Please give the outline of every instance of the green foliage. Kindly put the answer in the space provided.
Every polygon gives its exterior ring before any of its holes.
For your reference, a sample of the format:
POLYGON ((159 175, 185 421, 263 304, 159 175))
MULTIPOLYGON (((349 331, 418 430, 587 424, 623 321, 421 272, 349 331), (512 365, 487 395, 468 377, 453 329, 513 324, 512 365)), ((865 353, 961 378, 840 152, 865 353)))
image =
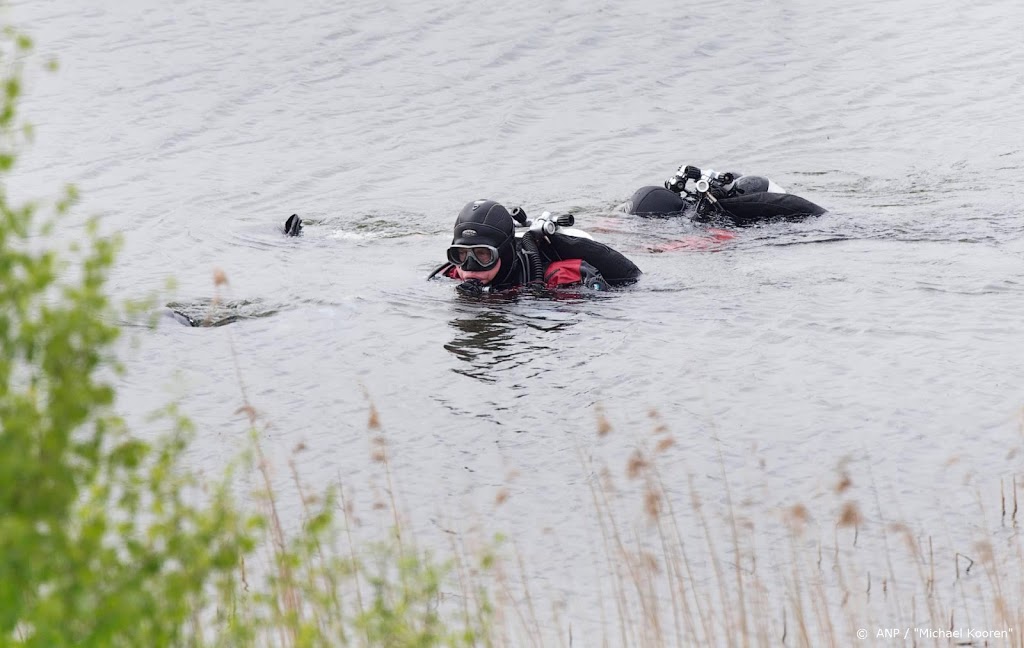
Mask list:
MULTIPOLYGON (((153 445, 132 438, 111 408, 116 392, 108 380, 118 367, 112 348, 120 333, 105 286, 119 243, 100 234, 93 220, 73 253, 38 246, 38 237, 51 230, 54 219, 68 213, 78 194, 69 188, 54 206, 56 216, 42 221, 36 205, 11 206, 5 184, 0 192, 0 539, 0 641, 42 646, 87 645, 171 645, 179 643, 188 623, 207 601, 209 585, 230 575, 255 543, 256 518, 239 513, 223 485, 199 498, 199 484, 177 465, 190 433, 188 422, 168 411, 173 430, 153 445)), ((9 62, 0 112, 0 172, 9 171, 17 159, 17 100, 21 91, 19 62, 9 62)), ((23 52, 32 43, 25 37, 6 30, 5 37, 23 52)))
POLYGON ((307 510, 302 528, 290 537, 281 529, 269 477, 263 495, 272 516, 249 513, 231 495, 229 474, 214 487, 199 481, 181 462, 194 429, 175 407, 168 407, 157 420, 168 429, 149 433, 147 442, 131 436, 113 408, 116 387, 109 381, 120 371, 114 352, 119 335, 117 309, 105 291, 120 241, 101 235, 96 220, 89 222, 83 238, 62 251, 48 238, 78 200, 75 188, 67 188, 45 219, 36 204, 10 205, 6 177, 17 161, 17 150, 31 135, 31 127, 17 123, 23 56, 33 45, 27 37, 7 28, 0 37, 15 59, 0 59, 7 66, 0 108, 0 521, 0 645, 39 646, 297 645, 463 646, 485 643, 490 617, 486 604, 458 623, 439 613, 442 583, 451 573, 450 565, 438 566, 424 554, 407 552, 395 538, 375 550, 377 570, 369 570, 351 547, 344 556, 337 548, 341 530, 335 499, 330 493, 315 510, 307 510), (261 570, 256 555, 259 548, 271 548, 272 559, 261 570))
MULTIPOLYGON (((291 538, 286 538, 279 526, 271 525, 273 557, 265 586, 248 595, 236 590, 230 593, 234 615, 229 628, 223 628, 219 640, 234 645, 247 645, 254 639, 275 638, 274 644, 302 647, 348 645, 405 648, 453 647, 492 645, 490 637, 493 617, 485 592, 474 592, 472 606, 463 590, 456 598, 445 596, 444 587, 452 582, 454 562, 438 563, 426 552, 406 546, 395 535, 384 541, 364 547, 362 552, 349 545, 344 553, 339 548, 342 526, 352 524, 346 517, 338 519, 335 492, 330 490, 316 507, 307 502, 303 528, 291 538), (458 607, 452 603, 455 598, 464 600, 458 607)), ((263 494, 273 496, 269 489, 263 494)))

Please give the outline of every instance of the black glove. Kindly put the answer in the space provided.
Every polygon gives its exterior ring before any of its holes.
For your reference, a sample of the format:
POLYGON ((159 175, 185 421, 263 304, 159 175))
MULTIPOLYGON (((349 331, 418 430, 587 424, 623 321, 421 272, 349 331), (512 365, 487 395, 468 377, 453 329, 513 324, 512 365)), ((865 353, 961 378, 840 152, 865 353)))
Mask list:
POLYGON ((456 290, 461 294, 467 296, 480 296, 484 291, 484 287, 480 280, 476 279, 469 279, 456 286, 456 290))
POLYGON ((584 260, 580 265, 581 282, 583 286, 589 289, 597 291, 603 291, 608 289, 609 285, 598 269, 584 260))

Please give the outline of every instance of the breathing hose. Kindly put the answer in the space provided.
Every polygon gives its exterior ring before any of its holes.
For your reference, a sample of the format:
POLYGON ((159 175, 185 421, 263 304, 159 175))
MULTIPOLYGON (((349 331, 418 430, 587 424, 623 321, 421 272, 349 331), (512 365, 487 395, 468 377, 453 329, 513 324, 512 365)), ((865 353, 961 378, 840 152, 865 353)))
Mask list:
POLYGON ((522 247, 527 256, 528 264, 527 269, 528 271, 527 284, 535 282, 543 282, 543 263, 538 245, 533 231, 527 231, 522 238, 522 247))

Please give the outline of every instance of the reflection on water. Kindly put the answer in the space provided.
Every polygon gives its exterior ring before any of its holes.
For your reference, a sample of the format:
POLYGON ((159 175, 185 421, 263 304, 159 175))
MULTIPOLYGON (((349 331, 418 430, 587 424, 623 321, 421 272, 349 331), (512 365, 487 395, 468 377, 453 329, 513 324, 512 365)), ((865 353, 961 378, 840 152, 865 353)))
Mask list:
POLYGON ((474 315, 454 319, 450 324, 457 332, 455 337, 450 343, 444 344, 445 348, 465 363, 453 369, 457 373, 491 383, 496 382, 495 371, 518 355, 513 348, 514 326, 506 315, 498 311, 482 311, 474 315))
POLYGON ((497 382, 499 373, 536 362, 548 348, 538 336, 556 335, 575 324, 575 319, 565 319, 557 309, 559 303, 580 301, 578 295, 549 295, 545 298, 520 298, 513 293, 509 295, 489 295, 485 297, 460 297, 457 306, 461 310, 449 324, 456 332, 454 339, 443 347, 463 362, 453 368, 454 372, 489 383, 497 382), (541 308, 527 311, 522 309, 536 305, 541 308))

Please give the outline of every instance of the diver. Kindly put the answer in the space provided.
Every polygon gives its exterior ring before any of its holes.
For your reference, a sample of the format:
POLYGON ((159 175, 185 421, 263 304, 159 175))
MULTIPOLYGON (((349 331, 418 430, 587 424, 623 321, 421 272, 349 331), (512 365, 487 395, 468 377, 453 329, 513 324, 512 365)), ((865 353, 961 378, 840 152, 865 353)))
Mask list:
POLYGON ((634 283, 642 273, 635 264, 617 251, 590 238, 589 234, 572 228, 574 219, 570 214, 552 218, 546 213, 540 218, 530 221, 519 207, 510 212, 493 200, 478 200, 469 203, 461 210, 455 222, 453 240, 447 251, 448 261, 433 271, 427 279, 442 276, 463 281, 458 287, 459 292, 471 295, 505 290, 526 286, 540 286, 551 288, 580 285, 593 290, 601 290, 634 283))
POLYGON ((638 189, 621 208, 628 213, 645 216, 686 216, 697 222, 744 226, 779 220, 796 221, 823 214, 827 210, 801 197, 789 193, 767 178, 731 172, 720 173, 685 164, 661 186, 646 186, 638 189))

